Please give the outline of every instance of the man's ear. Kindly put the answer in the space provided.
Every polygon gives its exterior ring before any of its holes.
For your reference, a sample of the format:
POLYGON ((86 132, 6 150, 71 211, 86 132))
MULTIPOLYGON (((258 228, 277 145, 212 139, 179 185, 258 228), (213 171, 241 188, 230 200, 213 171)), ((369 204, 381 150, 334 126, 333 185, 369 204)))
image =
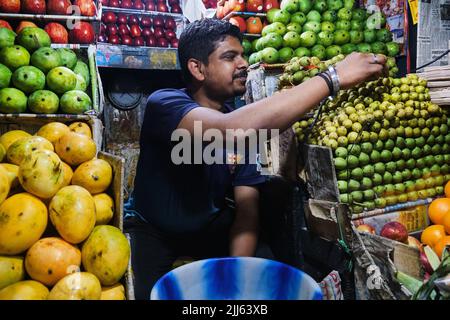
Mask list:
POLYGON ((188 60, 187 65, 188 68, 193 78, 197 80, 198 81, 202 81, 205 79, 203 67, 203 64, 198 60, 192 58, 188 60))

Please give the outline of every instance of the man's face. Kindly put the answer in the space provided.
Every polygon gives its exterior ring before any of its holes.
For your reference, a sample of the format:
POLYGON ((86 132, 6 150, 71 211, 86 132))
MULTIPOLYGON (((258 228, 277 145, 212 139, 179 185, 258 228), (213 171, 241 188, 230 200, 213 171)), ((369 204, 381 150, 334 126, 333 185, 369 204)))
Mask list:
POLYGON ((241 44, 237 38, 228 35, 223 41, 217 44, 217 47, 209 57, 208 65, 205 66, 205 78, 203 84, 206 88, 208 93, 218 96, 224 99, 229 99, 245 93, 245 86, 247 75, 247 70, 248 64, 243 56, 243 49, 241 44))

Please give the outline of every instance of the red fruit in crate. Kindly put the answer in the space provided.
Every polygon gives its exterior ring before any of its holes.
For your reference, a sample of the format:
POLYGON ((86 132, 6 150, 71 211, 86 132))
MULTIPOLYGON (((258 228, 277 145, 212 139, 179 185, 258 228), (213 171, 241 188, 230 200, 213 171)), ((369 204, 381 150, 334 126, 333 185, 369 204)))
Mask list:
MULTIPOLYGON (((21 9, 21 4, 20 0, 0 0, 0 12, 5 13, 19 13, 21 9)), ((44 3, 44 11, 45 9, 45 1, 44 3)))
POLYGON ((398 222, 394 221, 385 224, 382 229, 380 233, 381 236, 397 241, 405 243, 407 243, 408 239, 408 233, 406 227, 402 224, 398 222))
POLYGON ((121 43, 121 40, 119 36, 117 35, 110 35, 108 38, 109 43, 114 44, 116 45, 121 43))
POLYGON ((247 5, 247 11, 250 12, 263 12, 263 0, 248 0, 247 5))
POLYGON ((109 6, 112 7, 116 7, 116 8, 120 7, 120 3, 119 0, 109 0, 109 6))
POLYGON ((245 11, 246 7, 244 0, 229 0, 230 4, 228 5, 231 7, 232 11, 237 11, 241 12, 245 11))
POLYGON ((177 39, 172 39, 170 45, 172 48, 178 48, 178 44, 179 40, 177 39))
POLYGON ((120 6, 122 8, 127 9, 131 9, 133 5, 131 0, 122 0, 120 6))
POLYGON ((242 33, 246 32, 247 26, 246 27, 246 22, 242 17, 236 16, 231 18, 230 17, 229 22, 234 25, 235 25, 240 29, 241 33, 242 33))
POLYGON ((155 37, 158 39, 162 37, 164 37, 165 33, 163 29, 159 27, 155 27, 157 28, 154 28, 154 32, 153 32, 155 37))
POLYGON ((129 46, 133 45, 133 38, 128 35, 122 35, 121 38, 121 42, 123 45, 127 45, 129 46))
POLYGON ((169 10, 166 4, 161 2, 159 3, 158 3, 156 7, 156 11, 161 12, 169 12, 169 10))
POLYGON ((115 13, 111 12, 107 12, 102 14, 102 22, 104 22, 106 24, 112 24, 116 23, 117 19, 115 13))
POLYGON ((134 38, 133 41, 133 45, 136 46, 145 46, 145 42, 144 38, 139 36, 139 37, 134 38))
POLYGON ((268 12, 271 9, 275 8, 279 9, 280 7, 278 0, 264 0, 263 9, 264 12, 268 12))
POLYGON ((168 0, 168 4, 171 6, 176 4, 177 5, 181 4, 179 2, 179 0, 168 0))
POLYGON ((131 37, 136 38, 136 37, 140 37, 141 35, 141 30, 139 26, 140 25, 135 24, 130 26, 130 33, 131 37))
POLYGON ((129 35, 130 34, 130 30, 128 26, 129 25, 124 24, 120 24, 119 26, 118 24, 118 32, 121 36, 125 35, 129 35))
POLYGON ((171 40, 176 38, 176 35, 174 31, 172 30, 166 30, 165 33, 165 38, 170 41, 171 41, 171 40))
POLYGON ((147 0, 145 7, 145 10, 150 11, 156 11, 156 6, 154 2, 149 0, 147 0))
POLYGON ((10 30, 13 30, 9 23, 8 22, 4 20, 0 20, 0 27, 2 27, 6 28, 10 30))
POLYGON ((84 16, 95 16, 96 12, 96 8, 94 2, 91 0, 75 0, 74 3, 74 5, 79 7, 81 15, 84 16))
POLYGON ((67 44, 69 36, 67 31, 65 27, 63 25, 59 23, 51 22, 46 25, 44 29, 48 34, 50 38, 52 43, 65 44, 67 44))
POLYGON ((47 13, 49 14, 62 15, 67 15, 71 13, 70 7, 72 3, 68 0, 48 0, 47 5, 47 13))
POLYGON ((159 38, 158 40, 157 38, 157 46, 160 47, 169 47, 169 41, 167 39, 163 38, 159 38))
POLYGON ((114 24, 111 24, 107 25, 107 33, 109 36, 113 35, 117 35, 118 33, 118 29, 116 25, 114 24))
POLYGON ((170 12, 173 13, 178 14, 182 14, 182 10, 180 6, 178 5, 173 5, 171 8, 170 12))
POLYGON ((167 17, 169 18, 166 18, 165 23, 164 25, 166 29, 170 29, 171 30, 176 31, 177 26, 176 23, 175 19, 171 17, 167 17))
POLYGON ((133 3, 133 8, 137 10, 144 10, 145 8, 145 7, 144 3, 140 0, 135 0, 134 5, 133 3))
MULTIPOLYGON (((23 13, 38 14, 45 14, 46 10, 50 10, 50 6, 51 2, 49 1, 47 7, 45 1, 46 0, 22 0, 21 3, 21 12, 23 13)), ((8 0, 1 0, 4 1, 10 1, 8 0)))
POLYGON ((141 19, 141 26, 146 27, 151 27, 152 25, 152 20, 150 16, 143 16, 141 19))
POLYGON ((93 43, 95 38, 95 33, 91 23, 82 21, 75 23, 73 30, 70 30, 69 35, 71 43, 88 44, 93 43))
POLYGON ((30 21, 21 21, 18 26, 17 26, 15 31, 17 34, 21 32, 20 31, 24 28, 29 27, 37 27, 37 25, 30 21))
POLYGON ((150 29, 152 28, 146 27, 141 30, 141 34, 144 38, 145 37, 153 36, 153 31, 150 29))
POLYGON ((163 27, 165 23, 163 17, 159 16, 158 16, 153 19, 153 25, 154 29, 156 27, 163 27))
POLYGON ((126 14, 122 13, 118 13, 117 16, 117 23, 120 24, 127 24, 128 20, 128 18, 126 14))
POLYGON ((156 38, 153 36, 149 36, 145 38, 146 42, 146 46, 151 47, 155 47, 157 42, 156 38))
POLYGON ((98 38, 98 41, 103 43, 107 43, 108 41, 108 36, 105 34, 100 34, 98 38))
POLYGON ((104 6, 110 6, 109 1, 110 0, 99 0, 98 3, 102 4, 104 6))
POLYGON ((135 24, 139 24, 140 23, 139 18, 135 15, 129 15, 128 18, 128 23, 131 25, 135 24))

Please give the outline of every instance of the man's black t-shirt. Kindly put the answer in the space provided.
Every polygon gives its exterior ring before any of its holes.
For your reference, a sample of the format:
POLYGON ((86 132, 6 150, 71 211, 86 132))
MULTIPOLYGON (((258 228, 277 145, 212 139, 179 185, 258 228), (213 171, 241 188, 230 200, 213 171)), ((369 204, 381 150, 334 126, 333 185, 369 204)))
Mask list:
MULTIPOLYGON (((135 203, 137 211, 150 223, 162 231, 173 234, 188 234, 205 230, 210 222, 225 208, 225 198, 228 192, 232 191, 232 186, 248 186, 262 184, 266 178, 259 173, 257 164, 239 164, 235 165, 227 164, 174 164, 171 158, 172 148, 177 142, 171 141, 172 133, 178 126, 182 118, 191 110, 200 107, 188 94, 186 90, 165 89, 154 92, 148 99, 140 140, 140 154, 135 181, 135 203)), ((228 105, 223 112, 233 111, 228 105)), ((226 150, 221 150, 224 155, 228 155, 226 150)))

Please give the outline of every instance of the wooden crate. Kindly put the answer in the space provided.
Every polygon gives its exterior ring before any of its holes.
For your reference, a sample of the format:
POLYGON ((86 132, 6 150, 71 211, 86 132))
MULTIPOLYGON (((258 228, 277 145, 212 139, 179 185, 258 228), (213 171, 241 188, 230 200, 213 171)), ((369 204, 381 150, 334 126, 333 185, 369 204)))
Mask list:
POLYGON ((0 135, 11 130, 23 130, 32 134, 34 134, 44 125, 51 122, 61 122, 67 125, 71 123, 80 121, 86 123, 90 126, 94 140, 98 150, 102 150, 103 136, 103 125, 100 119, 91 115, 79 115, 45 114, 0 114, 0 135))
MULTIPOLYGON (((114 216, 112 221, 112 225, 117 226, 123 233, 123 228, 124 190, 124 159, 120 157, 101 151, 98 154, 98 158, 106 161, 112 166, 113 172, 113 180, 109 189, 108 193, 113 197, 115 205, 114 216)), ((127 271, 122 282, 124 286, 126 291, 126 295, 128 300, 133 300, 135 299, 131 265, 131 256, 130 258, 127 271)), ((126 234, 127 239, 130 242, 128 235, 126 234)))

